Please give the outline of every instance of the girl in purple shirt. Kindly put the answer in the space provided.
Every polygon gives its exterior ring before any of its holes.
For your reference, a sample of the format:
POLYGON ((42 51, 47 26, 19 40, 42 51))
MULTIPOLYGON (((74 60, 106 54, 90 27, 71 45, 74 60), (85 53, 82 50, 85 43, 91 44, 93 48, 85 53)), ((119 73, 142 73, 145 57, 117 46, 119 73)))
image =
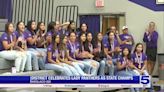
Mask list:
POLYGON ((143 51, 143 44, 141 43, 140 43, 136 44, 136 46, 134 52, 131 57, 132 63, 133 61, 134 68, 134 72, 139 75, 149 75, 146 69, 147 61, 147 57, 145 53, 143 51))
POLYGON ((50 45, 52 41, 52 38, 53 34, 60 34, 59 30, 60 26, 60 24, 57 20, 56 22, 50 22, 48 25, 46 37, 47 45, 50 45))
POLYGON ((96 76, 98 71, 99 65, 99 63, 97 61, 93 60, 94 56, 92 53, 92 52, 87 51, 85 45, 86 47, 86 39, 87 41, 86 35, 83 31, 81 34, 80 32, 79 39, 79 46, 78 57, 81 61, 82 59, 84 63, 91 65, 91 73, 90 71, 91 75, 92 75, 96 76))
POLYGON ((71 61, 73 61, 73 63, 77 63, 78 65, 78 66, 76 65, 75 67, 81 75, 82 73, 83 75, 83 71, 80 70, 82 69, 83 70, 87 73, 89 73, 91 67, 90 64, 88 64, 84 62, 82 61, 84 60, 78 60, 78 56, 79 46, 78 42, 76 40, 76 33, 74 32, 70 32, 69 37, 69 41, 67 43, 67 47, 69 54, 68 52, 69 56, 68 54, 68 59, 71 61), (80 66, 81 69, 79 69, 79 66, 80 66))
POLYGON ((5 59, 8 60, 14 60, 15 62, 14 67, 16 67, 16 72, 23 72, 25 67, 27 57, 25 53, 14 49, 17 49, 15 48, 16 46, 16 37, 14 33, 13 34, 14 30, 14 25, 11 23, 7 23, 5 26, 5 32, 1 35, 0 42, 1 40, 0 45, 0 57, 5 59))
POLYGON ((17 41, 16 46, 18 50, 23 52, 26 53, 27 57, 27 59, 25 69, 26 71, 37 70, 39 69, 38 64, 37 56, 35 54, 34 55, 32 51, 27 51, 27 45, 25 37, 25 26, 23 22, 21 21, 17 23, 17 28, 15 32, 14 32, 16 36, 17 41))
POLYGON ((44 69, 45 60, 44 59, 45 53, 46 52, 37 50, 37 44, 38 34, 36 34, 36 22, 32 20, 33 21, 29 21, 27 25, 27 30, 25 32, 25 37, 27 41, 27 46, 29 51, 32 51, 36 56, 37 54, 39 67, 41 69, 44 69))
POLYGON ((109 68, 109 75, 114 75, 114 74, 115 69, 116 71, 115 66, 117 62, 117 58, 119 57, 121 49, 120 49, 118 41, 114 39, 115 37, 114 38, 114 33, 113 32, 109 32, 108 36, 109 36, 107 40, 105 42, 104 40, 104 45, 105 53, 107 57, 107 64, 109 68))
POLYGON ((59 47, 59 58, 60 62, 63 62, 64 66, 68 67, 72 73, 72 74, 76 76, 83 75, 84 76, 85 75, 83 71, 81 74, 77 71, 77 70, 81 69, 80 68, 77 63, 72 63, 74 62, 70 61, 68 57, 69 57, 69 54, 66 46, 67 44, 67 36, 65 35, 61 35, 59 47))
POLYGON ((69 68, 62 63, 59 59, 60 55, 59 49, 57 48, 59 48, 60 38, 59 34, 54 34, 52 37, 52 42, 47 48, 47 56, 45 64, 45 69, 50 70, 54 70, 61 73, 61 75, 73 76, 71 75, 73 75, 69 68))

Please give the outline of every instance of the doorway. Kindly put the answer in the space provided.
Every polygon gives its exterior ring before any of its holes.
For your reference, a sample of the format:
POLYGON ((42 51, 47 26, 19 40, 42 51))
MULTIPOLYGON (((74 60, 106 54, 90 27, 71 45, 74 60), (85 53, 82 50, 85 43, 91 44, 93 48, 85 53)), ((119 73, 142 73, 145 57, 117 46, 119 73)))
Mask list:
POLYGON ((110 15, 102 15, 102 30, 103 36, 111 26, 115 26, 120 33, 122 31, 120 31, 123 25, 124 27, 125 24, 125 15, 123 14, 114 14, 110 15))

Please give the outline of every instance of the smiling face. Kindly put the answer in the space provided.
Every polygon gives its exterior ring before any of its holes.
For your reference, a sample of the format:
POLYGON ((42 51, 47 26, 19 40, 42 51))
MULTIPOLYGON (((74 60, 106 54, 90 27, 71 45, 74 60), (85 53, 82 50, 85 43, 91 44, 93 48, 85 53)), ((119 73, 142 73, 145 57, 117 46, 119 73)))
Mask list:
POLYGON ((83 34, 80 36, 81 41, 84 42, 86 41, 86 36, 87 35, 83 34))
POLYGON ((97 38, 99 41, 102 41, 103 37, 101 33, 98 33, 97 38))
POLYGON ((36 30, 36 22, 32 22, 31 26, 31 30, 36 30))
POLYGON ((128 48, 124 48, 123 51, 124 56, 128 56, 129 52, 128 48))
POLYGON ((114 36, 115 37, 113 32, 110 32, 109 34, 109 38, 110 40, 114 40, 114 36))
POLYGON ((23 22, 20 22, 18 25, 18 27, 19 31, 24 32, 25 26, 23 22))
POLYGON ((139 53, 143 51, 143 46, 144 45, 140 44, 138 46, 137 44, 136 51, 137 52, 139 53))
POLYGON ((45 29, 45 27, 44 23, 42 23, 39 25, 39 29, 42 31, 46 30, 45 29))
POLYGON ((90 43, 92 40, 92 35, 93 34, 89 33, 87 35, 87 39, 90 43))
POLYGON ((76 37, 75 33, 71 32, 73 33, 70 33, 70 38, 69 38, 71 42, 75 42, 76 41, 76 37))
POLYGON ((7 31, 11 33, 15 32, 14 31, 14 26, 11 22, 8 26, 7 31))
POLYGON ((70 24, 71 29, 75 29, 76 27, 74 22, 70 24))
POLYGON ((60 42, 60 36, 58 34, 55 39, 55 43, 59 44, 60 42))
POLYGON ((87 26, 84 22, 81 26, 81 30, 84 32, 88 31, 87 30, 87 26))

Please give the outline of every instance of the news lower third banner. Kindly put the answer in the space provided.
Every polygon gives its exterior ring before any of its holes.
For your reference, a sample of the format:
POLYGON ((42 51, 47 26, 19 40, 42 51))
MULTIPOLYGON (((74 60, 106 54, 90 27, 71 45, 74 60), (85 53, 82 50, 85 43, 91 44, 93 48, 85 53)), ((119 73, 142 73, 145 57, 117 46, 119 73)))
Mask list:
POLYGON ((126 88, 135 87, 142 87, 149 88, 150 86, 150 76, 115 76, 0 76, 0 87, 59 87, 64 88, 62 87, 69 88, 118 88, 122 87, 126 88))

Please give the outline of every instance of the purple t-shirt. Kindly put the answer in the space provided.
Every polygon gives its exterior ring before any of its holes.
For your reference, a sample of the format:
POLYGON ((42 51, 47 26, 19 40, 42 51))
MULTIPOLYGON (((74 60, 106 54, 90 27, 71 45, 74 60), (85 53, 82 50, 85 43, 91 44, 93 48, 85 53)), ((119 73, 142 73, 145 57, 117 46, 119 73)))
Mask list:
MULTIPOLYGON (((119 35, 119 36, 122 41, 127 40, 130 36, 133 40, 133 36, 129 34, 123 34, 119 35)), ((125 48, 126 47, 131 50, 132 50, 133 45, 131 44, 123 44, 119 46, 121 47, 121 49, 125 48)))
POLYGON ((25 32, 22 33, 24 34, 19 34, 18 30, 17 32, 16 30, 14 33, 16 37, 17 40, 20 36, 24 38, 22 39, 26 39, 25 36, 25 32))
POLYGON ((142 68, 144 65, 145 60, 147 60, 147 57, 145 53, 143 53, 139 56, 138 57, 136 53, 134 53, 131 55, 131 59, 134 65, 138 68, 142 68), (141 63, 141 67, 139 67, 140 64, 138 63, 141 63))
POLYGON ((50 44, 47 48, 47 54, 46 63, 50 63, 48 61, 48 52, 51 52, 52 54, 52 60, 56 61, 56 56, 57 58, 59 54, 59 50, 57 50, 59 49, 53 50, 53 44, 50 44))
MULTIPOLYGON (((51 30, 47 32, 46 37, 49 36, 51 36, 52 37, 54 33, 55 32, 51 30)), ((60 31, 57 32, 55 33, 60 35, 60 31)))
POLYGON ((75 51, 79 49, 79 44, 77 42, 73 43, 72 44, 69 40, 67 44, 67 48, 69 51, 69 55, 74 59, 76 59, 75 52, 75 51))
MULTIPOLYGON (((27 29, 24 33, 24 35, 25 39, 32 38, 33 39, 35 35, 36 34, 31 34, 33 33, 28 30, 27 29)), ((31 45, 31 43, 30 45, 28 41, 27 43, 27 47, 30 48, 36 48, 36 44, 35 43, 31 45)))
POLYGON ((10 35, 9 35, 5 32, 1 35, 0 42, 0 51, 5 50, 2 43, 3 41, 7 41, 9 45, 12 41, 14 41, 15 34, 14 33, 10 35))
MULTIPOLYGON (((110 44, 107 38, 106 41, 103 42, 104 46, 104 48, 108 48, 109 51, 111 51, 115 49, 117 47, 119 47, 119 44, 117 40, 115 40, 113 41, 115 42, 110 44)), ((112 55, 113 60, 114 59, 118 58, 118 54, 117 56, 114 52, 114 55, 112 55)))
POLYGON ((157 31, 153 31, 151 35, 146 33, 145 31, 143 40, 146 44, 146 47, 149 48, 157 48, 157 45, 158 35, 157 31))

